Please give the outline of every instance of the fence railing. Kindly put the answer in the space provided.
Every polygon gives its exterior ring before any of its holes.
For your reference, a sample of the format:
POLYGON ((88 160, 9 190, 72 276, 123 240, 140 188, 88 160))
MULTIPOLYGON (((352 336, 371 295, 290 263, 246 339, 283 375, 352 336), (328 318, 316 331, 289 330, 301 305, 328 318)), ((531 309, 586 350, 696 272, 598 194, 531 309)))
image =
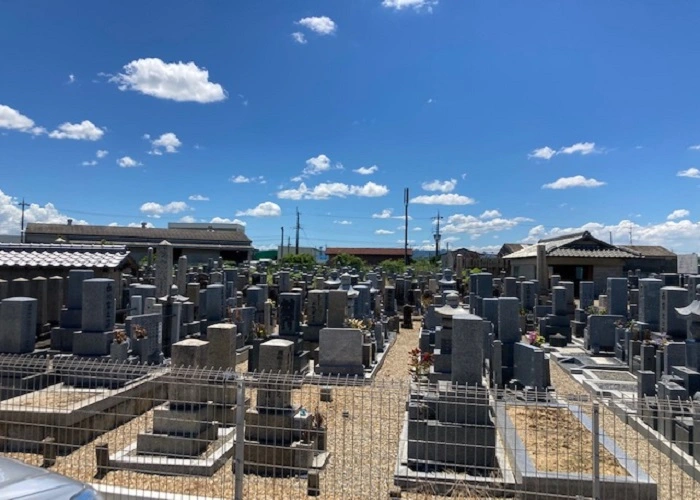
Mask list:
POLYGON ((657 401, 652 421, 648 414, 650 402, 597 400, 588 396, 487 389, 437 382, 377 379, 368 384, 360 379, 132 365, 53 358, 0 356, 0 446, 3 457, 14 458, 93 485, 108 497, 173 498, 178 495, 208 498, 391 498, 429 498, 448 495, 454 498, 599 498, 603 499, 700 498, 700 464, 692 458, 700 455, 700 438, 693 435, 693 402, 657 401), (675 454, 664 452, 665 426, 673 427, 675 454), (663 411, 665 403, 683 411, 663 411))

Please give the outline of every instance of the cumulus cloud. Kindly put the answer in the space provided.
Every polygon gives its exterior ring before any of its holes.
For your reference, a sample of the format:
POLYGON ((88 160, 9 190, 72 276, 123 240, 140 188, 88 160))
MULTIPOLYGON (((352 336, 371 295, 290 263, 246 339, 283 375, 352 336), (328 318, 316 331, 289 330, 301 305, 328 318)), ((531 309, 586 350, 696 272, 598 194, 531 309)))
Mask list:
POLYGON ((530 222, 533 220, 525 217, 504 218, 499 214, 493 217, 476 217, 472 215, 459 214, 455 214, 448 217, 445 224, 442 228, 443 233, 447 234, 454 233, 466 233, 477 237, 484 234, 512 229, 525 222, 530 222))
POLYGON ((352 225, 352 222, 347 220, 336 220, 335 219, 334 224, 345 225, 352 225))
POLYGON ((680 219, 687 217, 691 214, 690 213, 687 209, 677 209, 672 212, 667 216, 667 220, 671 220, 680 219))
POLYGON ((600 150, 595 148, 595 142, 579 142, 567 147, 563 147, 558 150, 555 150, 548 146, 534 149, 527 157, 531 158, 548 160, 557 155, 564 154, 568 155, 575 154, 588 155, 592 153, 600 152, 600 150))
POLYGON ((238 216, 269 217, 275 217, 281 215, 281 210, 280 206, 273 202, 266 201, 260 204, 253 208, 248 209, 241 211, 237 211, 235 215, 238 216))
POLYGON ((369 197, 379 197, 387 195, 389 190, 386 186, 377 184, 372 182, 368 182, 362 186, 356 185, 350 185, 342 183, 322 183, 312 188, 308 188, 302 181, 296 189, 292 189, 282 190, 277 193, 277 197, 281 199, 289 199, 296 200, 305 199, 324 200, 333 197, 337 197, 344 198, 348 196, 369 197))
MULTIPOLYGON (((372 214, 371 218, 380 219, 405 219, 404 215, 392 215, 394 210, 390 209, 385 209, 378 213, 372 214)), ((408 215, 408 220, 413 220, 412 216, 408 215)))
MULTIPOLYGON (((0 234, 20 234, 21 228, 21 224, 22 210, 17 204, 19 200, 7 194, 0 190, 0 234)), ((30 203, 25 210, 25 224, 31 222, 63 224, 67 223, 68 216, 62 213, 51 203, 47 203, 43 206, 35 203, 30 203)), ((83 225, 88 223, 84 220, 75 220, 74 218, 73 223, 83 225)))
POLYGON ((90 160, 92 161, 84 161, 82 162, 82 166, 94 166, 98 164, 99 163, 95 160, 90 160))
POLYGON ((331 168, 341 170, 343 169, 342 164, 338 163, 332 165, 329 157, 324 154, 321 154, 316 157, 313 157, 306 160, 306 166, 301 174, 306 175, 317 175, 330 170, 331 168))
POLYGON ((434 6, 438 4, 438 0, 382 0, 382 6, 384 7, 393 9, 398 11, 409 8, 412 8, 417 11, 425 10, 427 12, 432 13, 434 6))
POLYGON ((361 167, 357 169, 355 169, 352 171, 361 175, 370 175, 376 173, 378 170, 378 166, 374 165, 370 167, 361 167))
POLYGON ((579 187, 588 188, 593 188, 602 186, 606 184, 605 182, 599 181, 593 178, 586 178, 580 175, 569 177, 562 177, 553 182, 545 184, 541 187, 544 189, 552 189, 559 190, 579 187))
POLYGON ((227 93, 220 84, 209 81, 209 72, 204 68, 200 68, 193 62, 185 63, 181 62, 167 63, 158 58, 145 58, 132 61, 123 67, 124 72, 111 77, 109 81, 117 84, 121 91, 133 90, 153 97, 181 102, 189 102, 208 103, 221 101, 227 99, 227 93))
POLYGON ((412 230, 415 231, 422 231, 422 228, 420 227, 416 227, 412 230))
POLYGON ((700 150, 700 144, 698 145, 693 145, 688 148, 690 150, 700 150))
POLYGON ((187 198, 191 201, 209 201, 209 197, 204 196, 199 194, 194 194, 196 195, 191 195, 187 198))
POLYGON ((499 217, 503 216, 502 215, 498 210, 485 210, 479 217, 479 218, 484 219, 491 219, 499 217))
MULTIPOLYGON (((179 147, 183 144, 173 132, 163 133, 160 137, 151 141, 152 147, 150 154, 161 155, 164 153, 177 153, 179 147)), ((150 137, 147 133, 144 137, 148 139, 150 137)))
POLYGON ((447 194, 431 195, 424 195, 418 196, 410 200, 410 202, 415 204, 438 205, 467 205, 474 204, 475 200, 469 197, 452 193, 445 193, 447 194))
POLYGON ((150 217, 158 218, 162 215, 169 214, 176 214, 191 209, 185 202, 179 201, 174 201, 164 205, 154 202, 147 202, 141 205, 140 211, 150 217))
POLYGON ((125 168, 130 168, 139 166, 143 165, 141 163, 135 160, 128 156, 124 156, 124 157, 117 159, 116 162, 120 167, 125 168))
POLYGON ((238 184, 247 183, 253 183, 257 182, 258 183, 265 184, 266 182, 263 176, 251 177, 247 177, 243 175, 232 176, 229 180, 230 182, 238 184))
POLYGON ((440 192, 447 193, 451 192, 455 189, 457 182, 456 178, 444 181, 436 180, 429 182, 424 182, 421 186, 423 190, 434 192, 440 192))
POLYGON ((47 131, 42 127, 37 127, 32 119, 22 114, 18 111, 8 106, 0 104, 0 129, 14 130, 35 135, 39 135, 44 133, 47 131))
POLYGON ((299 44, 307 44, 307 41, 305 36, 304 33, 300 32, 295 32, 291 34, 291 35, 294 41, 299 44))
POLYGON ((101 159, 107 156, 109 152, 106 150, 98 150, 96 153, 96 157, 99 159, 101 159))
POLYGON ((48 134, 50 138, 59 139, 84 140, 95 141, 99 140, 104 135, 104 131, 88 120, 81 121, 83 122, 73 124, 73 123, 66 122, 58 126, 58 128, 48 134))
POLYGON ((178 222, 185 223, 194 223, 196 222, 196 218, 190 215, 186 215, 186 216, 181 217, 178 222))
POLYGON ((225 224, 236 224, 246 226, 247 223, 239 219, 233 219, 217 217, 215 217, 210 220, 210 223, 225 224))
POLYGON ((379 230, 375 230, 374 234, 379 235, 387 235, 394 234, 394 231, 382 229, 377 229, 379 230))
POLYGON ((333 20, 326 16, 322 16, 318 17, 307 17, 301 19, 296 23, 322 36, 330 35, 336 32, 337 28, 337 24, 333 20))
POLYGON ((696 178, 700 178, 700 170, 694 167, 693 167, 686 170, 679 171, 676 176, 685 177, 696 178))

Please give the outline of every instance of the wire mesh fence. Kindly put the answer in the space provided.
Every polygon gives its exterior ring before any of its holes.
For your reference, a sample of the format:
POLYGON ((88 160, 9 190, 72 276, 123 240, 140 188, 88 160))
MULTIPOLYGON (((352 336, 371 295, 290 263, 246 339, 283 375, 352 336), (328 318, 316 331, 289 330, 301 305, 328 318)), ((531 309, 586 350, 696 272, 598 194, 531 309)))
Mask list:
POLYGON ((692 401, 596 399, 584 393, 535 392, 459 386, 443 381, 326 377, 135 365, 60 358, 0 356, 0 444, 3 457, 12 458, 91 484, 109 498, 174 498, 178 495, 206 498, 436 498, 614 498, 619 499, 700 498, 700 437, 693 434, 696 412, 692 401))

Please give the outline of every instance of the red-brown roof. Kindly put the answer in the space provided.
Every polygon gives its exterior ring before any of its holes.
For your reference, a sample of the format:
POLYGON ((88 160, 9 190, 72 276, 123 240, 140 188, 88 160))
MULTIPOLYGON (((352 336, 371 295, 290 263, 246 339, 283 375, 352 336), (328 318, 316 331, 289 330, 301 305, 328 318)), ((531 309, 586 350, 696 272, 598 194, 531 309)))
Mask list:
MULTIPOLYGON (((326 254, 330 256, 341 254, 345 254, 359 256, 367 255, 378 256, 404 256, 404 249, 400 248, 354 248, 332 247, 326 247, 326 254)), ((412 249, 408 248, 408 255, 412 255, 412 249)))

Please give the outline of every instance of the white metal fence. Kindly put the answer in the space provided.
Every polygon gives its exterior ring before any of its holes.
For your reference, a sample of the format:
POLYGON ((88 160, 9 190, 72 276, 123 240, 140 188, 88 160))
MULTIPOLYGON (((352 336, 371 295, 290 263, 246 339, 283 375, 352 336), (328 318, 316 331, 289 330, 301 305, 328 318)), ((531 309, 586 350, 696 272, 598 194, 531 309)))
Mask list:
POLYGON ((448 495, 459 498, 513 497, 524 498, 700 498, 700 466, 692 457, 700 455, 693 432, 693 402, 598 400, 581 393, 575 395, 487 389, 385 379, 368 382, 356 379, 145 366, 54 358, 1 356, 0 361, 0 450, 2 454, 92 484, 111 497, 174 498, 178 495, 209 498, 307 498, 425 498, 448 495), (673 428, 675 444, 668 444, 666 424, 673 428))

